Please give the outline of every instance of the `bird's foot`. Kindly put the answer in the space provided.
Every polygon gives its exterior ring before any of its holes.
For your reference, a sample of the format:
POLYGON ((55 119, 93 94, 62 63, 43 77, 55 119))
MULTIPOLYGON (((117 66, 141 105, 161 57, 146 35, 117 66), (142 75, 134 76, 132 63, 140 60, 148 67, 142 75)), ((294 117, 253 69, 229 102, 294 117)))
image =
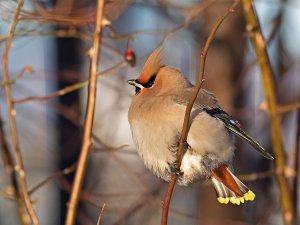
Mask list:
POLYGON ((171 172, 177 176, 182 176, 184 173, 181 171, 177 162, 175 162, 171 167, 171 172))

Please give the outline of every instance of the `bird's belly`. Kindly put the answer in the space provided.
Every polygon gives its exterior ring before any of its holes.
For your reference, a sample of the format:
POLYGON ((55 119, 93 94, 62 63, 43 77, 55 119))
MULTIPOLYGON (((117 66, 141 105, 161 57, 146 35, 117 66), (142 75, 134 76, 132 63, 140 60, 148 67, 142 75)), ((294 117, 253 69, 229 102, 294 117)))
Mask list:
POLYGON ((159 125, 144 124, 144 123, 135 121, 131 127, 133 139, 136 145, 139 156, 143 159, 145 166, 149 169, 155 174, 163 179, 169 181, 171 174, 171 167, 174 163, 176 159, 176 152, 172 151, 170 147, 170 143, 174 142, 175 138, 177 138, 175 133, 172 133, 164 127, 159 125))

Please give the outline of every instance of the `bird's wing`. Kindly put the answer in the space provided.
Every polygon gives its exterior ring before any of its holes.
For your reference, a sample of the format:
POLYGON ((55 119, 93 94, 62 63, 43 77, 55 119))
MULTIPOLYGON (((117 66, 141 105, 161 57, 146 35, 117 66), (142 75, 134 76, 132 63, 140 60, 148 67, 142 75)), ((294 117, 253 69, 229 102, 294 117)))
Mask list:
MULTIPOLYGON (((206 111, 209 115, 222 121, 227 129, 234 134, 248 142, 256 150, 265 157, 271 160, 273 160, 274 159, 272 155, 265 151, 263 147, 249 136, 246 132, 242 130, 238 121, 234 119, 221 109, 216 98, 213 94, 209 92, 204 89, 201 89, 199 94, 195 102, 194 107, 194 108, 199 109, 206 111)), ((192 87, 187 89, 185 94, 183 95, 178 96, 176 100, 177 103, 186 105, 190 97, 193 90, 193 88, 192 87)))
POLYGON ((238 121, 234 119, 226 113, 226 112, 219 108, 214 108, 216 109, 204 109, 207 113, 213 117, 220 119, 224 124, 226 128, 237 136, 247 141, 250 145, 254 147, 254 149, 258 151, 261 154, 268 159, 273 160, 274 158, 272 155, 265 151, 263 147, 249 136, 246 132, 242 130, 238 121))
MULTIPOLYGON (((203 108, 210 109, 219 108, 218 100, 216 98, 214 94, 204 89, 200 89, 200 91, 196 99, 194 104, 194 108, 201 109, 205 109, 203 108)), ((184 93, 181 92, 180 94, 176 95, 175 100, 174 98, 175 102, 176 102, 183 105, 187 105, 188 101, 189 101, 192 94, 194 90, 194 87, 192 86, 187 88, 186 88, 184 93)))

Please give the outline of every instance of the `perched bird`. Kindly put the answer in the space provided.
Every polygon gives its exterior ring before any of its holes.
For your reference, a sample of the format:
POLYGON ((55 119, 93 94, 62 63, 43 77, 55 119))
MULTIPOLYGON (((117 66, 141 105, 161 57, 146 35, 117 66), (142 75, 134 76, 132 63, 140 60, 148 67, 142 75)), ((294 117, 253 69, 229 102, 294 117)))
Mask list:
MULTIPOLYGON (((135 86, 135 95, 129 109, 128 117, 133 138, 139 155, 143 160, 146 167, 159 177, 168 181, 175 171, 176 154, 180 137, 187 103, 193 91, 194 87, 184 76, 181 72, 174 68, 162 65, 162 60, 163 56, 161 46, 153 51, 147 60, 139 77, 134 80, 128 80, 128 83, 135 86)), ((203 178, 210 179, 215 189, 218 202, 227 204, 229 202, 238 205, 246 200, 252 201, 255 197, 254 193, 233 174, 231 164, 235 148, 233 139, 233 135, 237 136, 245 140, 267 159, 274 159, 271 155, 264 150, 261 146, 242 130, 238 121, 234 119, 221 109, 215 96, 204 89, 201 89, 192 109, 186 144, 180 170, 178 182, 181 185, 187 185, 198 178, 203 178)))

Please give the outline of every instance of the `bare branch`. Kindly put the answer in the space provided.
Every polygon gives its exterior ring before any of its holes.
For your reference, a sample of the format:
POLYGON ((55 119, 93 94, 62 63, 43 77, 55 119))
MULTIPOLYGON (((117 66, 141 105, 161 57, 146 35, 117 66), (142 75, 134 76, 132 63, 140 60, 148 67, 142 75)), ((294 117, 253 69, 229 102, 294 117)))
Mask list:
MULTIPOLYGON (((88 85, 89 80, 85 80, 80 82, 67 86, 66 87, 43 96, 33 96, 17 99, 16 98, 13 102, 16 104, 17 103, 23 103, 31 101, 45 101, 50 99, 51 98, 61 96, 66 94, 84 87, 88 85)), ((114 66, 104 71, 97 74, 97 77, 101 77, 113 72, 114 71, 123 67, 127 65, 127 63, 125 62, 120 62, 114 66)))
POLYGON ((4 83, 9 85, 5 85, 6 98, 8 109, 8 114, 9 118, 12 142, 16 163, 15 169, 19 177, 20 185, 23 199, 29 216, 31 220, 34 225, 39 225, 38 219, 32 205, 28 191, 25 170, 24 172, 24 167, 19 144, 18 135, 15 118, 15 111, 14 106, 12 100, 11 91, 10 80, 8 72, 8 62, 9 52, 14 33, 18 20, 19 14, 23 5, 23 0, 19 0, 17 4, 17 8, 16 8, 14 16, 5 44, 5 48, 4 53, 2 58, 2 62, 4 83))
POLYGON ((74 164, 70 166, 65 168, 62 170, 55 173, 51 175, 45 179, 43 180, 30 190, 29 193, 31 195, 36 191, 51 181, 58 178, 69 174, 75 171, 77 165, 75 164, 74 164))
POLYGON ((268 56, 266 49, 266 43, 262 34, 252 1, 250 0, 242 0, 243 6, 247 23, 247 31, 251 34, 250 36, 252 43, 254 47, 257 58, 261 71, 261 76, 263 83, 264 91, 268 108, 267 112, 270 120, 273 151, 275 156, 276 174, 278 185, 280 190, 281 206, 283 210, 283 217, 285 225, 291 225, 293 218, 293 207, 291 199, 291 194, 287 179, 285 176, 286 159, 283 142, 280 121, 278 114, 276 94, 275 89, 275 85, 274 76, 268 56))
POLYGON ((92 46, 89 52, 90 59, 89 75, 88 96, 87 103, 83 135, 83 140, 80 154, 76 172, 74 181, 70 200, 65 225, 73 225, 75 221, 75 217, 76 213, 81 190, 81 188, 85 172, 89 151, 92 145, 92 132, 96 100, 97 82, 97 70, 99 59, 99 54, 101 45, 101 41, 102 21, 103 16, 104 0, 98 0, 97 6, 96 23, 92 46))
MULTIPOLYGON (((239 4, 240 0, 236 0, 224 14, 219 18, 214 26, 211 31, 203 49, 201 53, 200 61, 200 65, 198 75, 198 80, 191 97, 190 98, 186 108, 184 120, 180 139, 177 154, 176 170, 180 171, 180 167, 183 155, 183 146, 186 141, 189 122, 191 110, 199 92, 204 81, 204 73, 206 57, 211 43, 218 29, 226 17, 230 14, 234 12, 235 7, 239 4)), ((167 225, 169 205, 172 194, 177 178, 175 174, 171 176, 171 180, 169 184, 168 191, 166 194, 163 204, 162 211, 162 216, 161 225, 167 225)))
MULTIPOLYGON (((294 110, 296 110, 300 108, 300 102, 294 102, 296 103, 292 103, 284 105, 277 105, 277 110, 279 114, 283 114, 288 113, 294 110)), ((268 105, 266 101, 264 101, 260 104, 259 109, 266 111, 268 110, 268 105)))
POLYGON ((26 213, 26 209, 24 203, 19 185, 16 172, 14 169, 14 166, 13 157, 8 146, 5 136, 3 127, 3 123, 0 116, 0 146, 5 170, 8 175, 10 179, 11 185, 13 189, 13 194, 17 201, 17 205, 20 219, 22 225, 27 225, 31 222, 30 221, 28 214, 26 213))
POLYGON ((99 216, 97 221, 97 225, 100 225, 101 219, 104 212, 104 207, 105 209, 106 204, 104 203, 100 211, 99 216))

